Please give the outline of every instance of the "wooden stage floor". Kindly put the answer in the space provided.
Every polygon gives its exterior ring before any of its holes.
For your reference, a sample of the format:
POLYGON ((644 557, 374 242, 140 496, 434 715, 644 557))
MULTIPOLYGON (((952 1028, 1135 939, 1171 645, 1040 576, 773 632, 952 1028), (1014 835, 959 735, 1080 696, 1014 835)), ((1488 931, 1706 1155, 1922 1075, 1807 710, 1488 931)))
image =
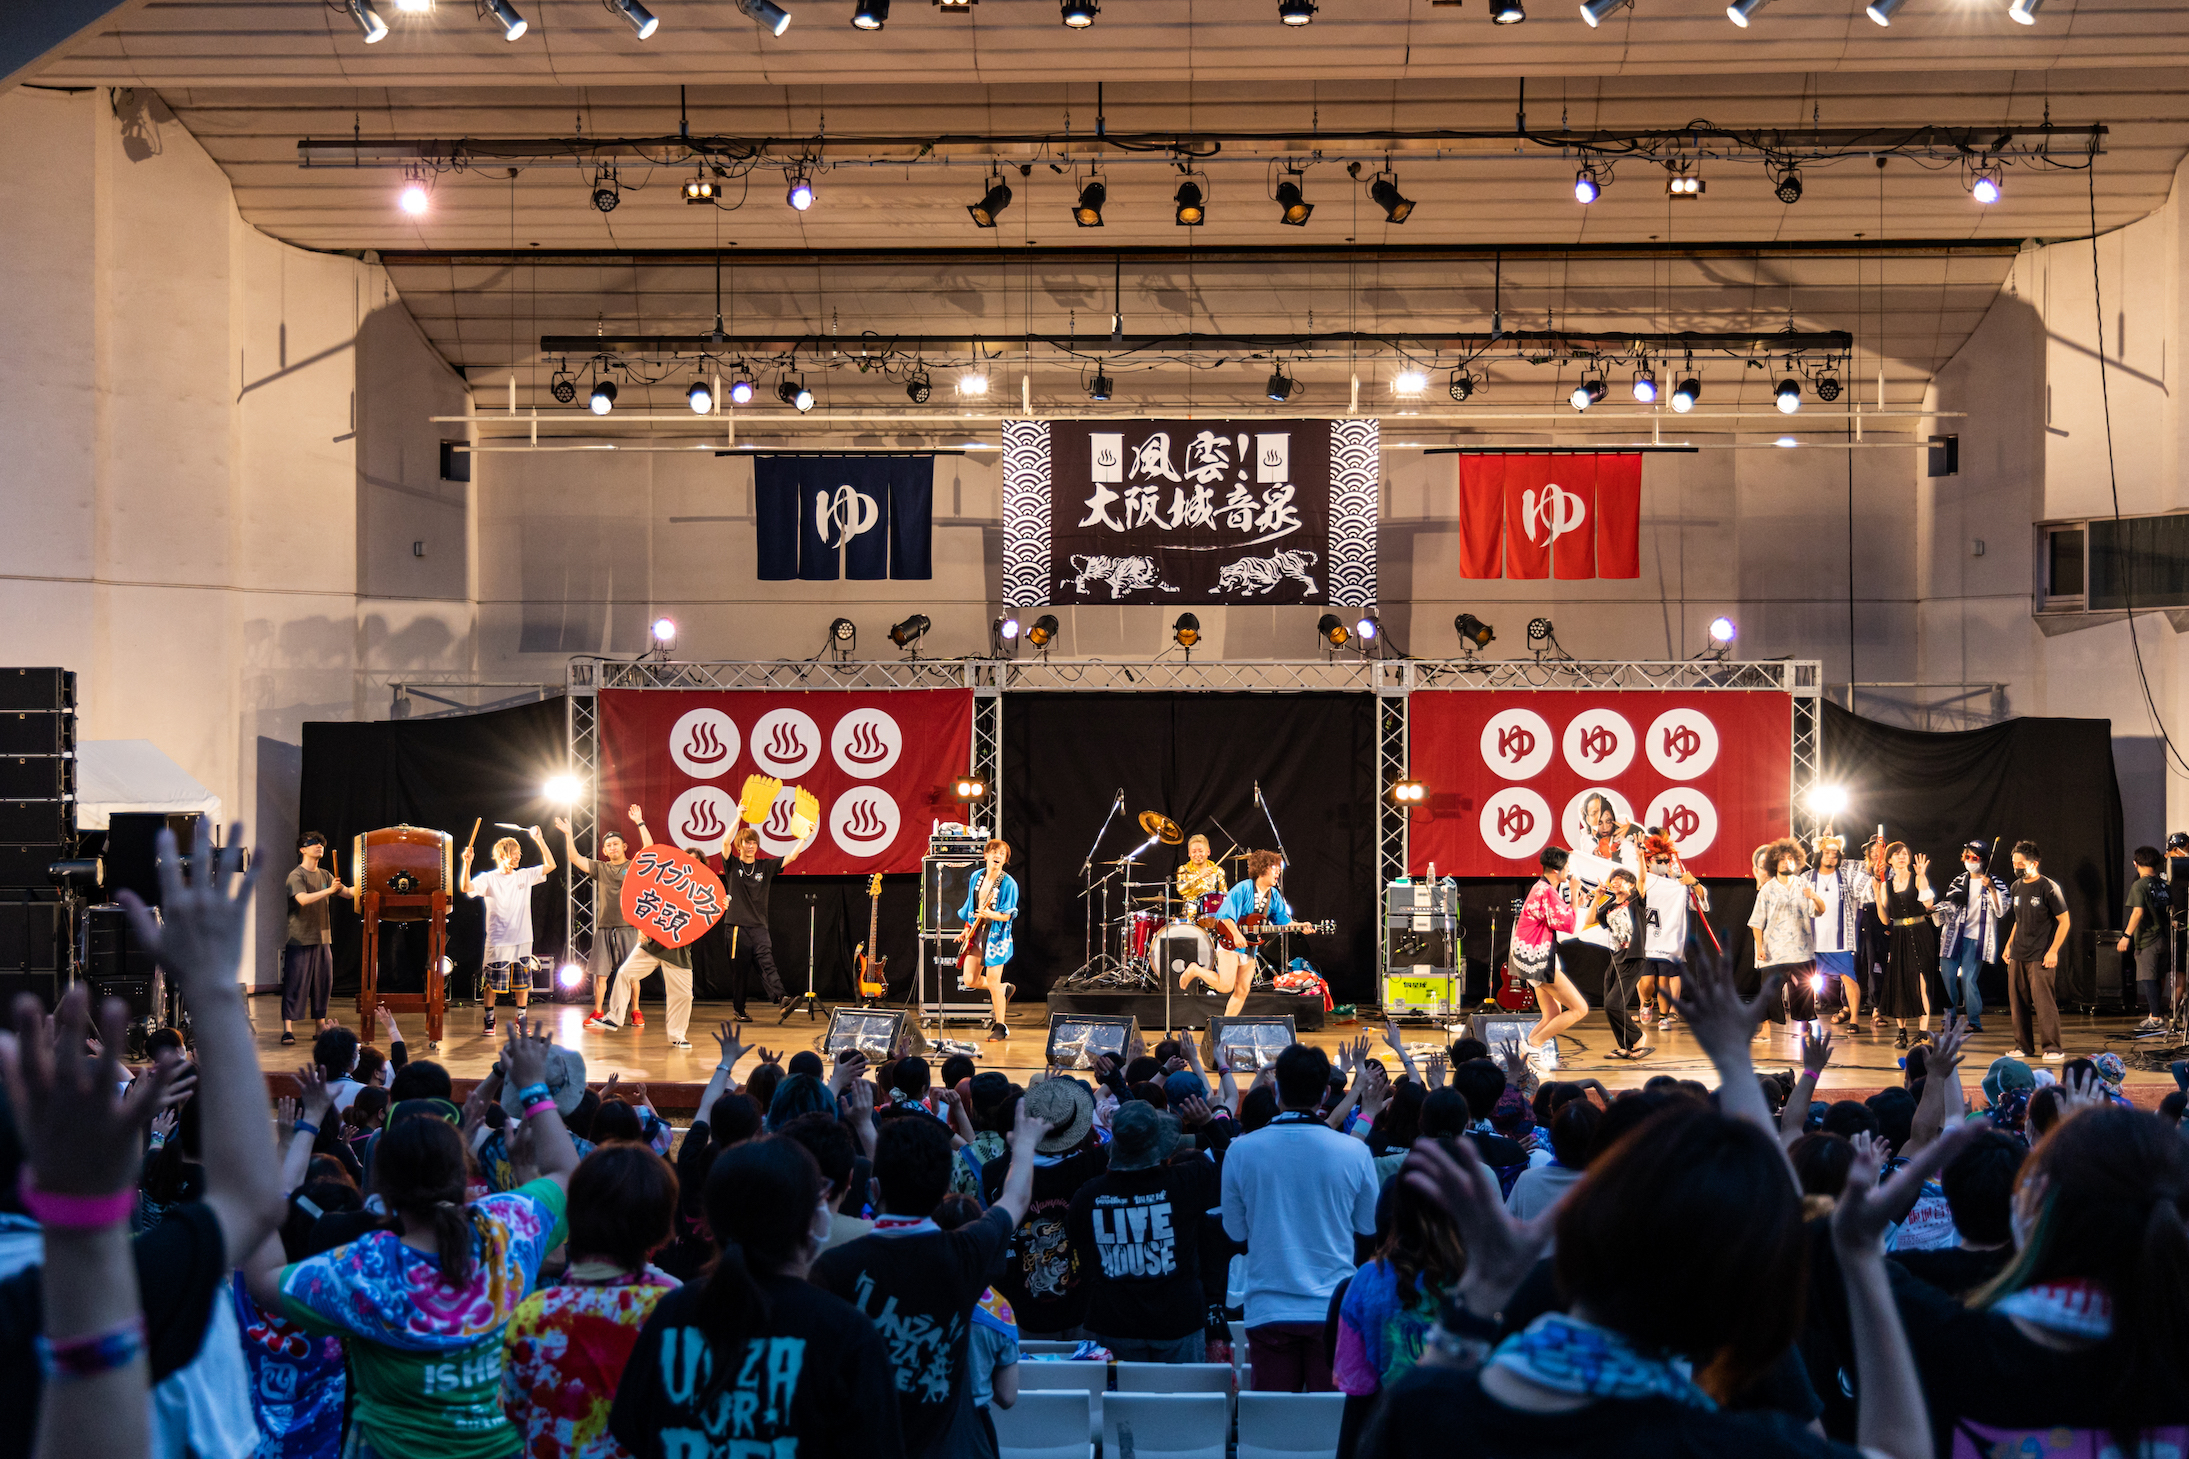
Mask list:
MULTIPOLYGON (((731 1012, 728 1003, 695 1004, 688 1050, 667 1047, 663 1005, 651 998, 642 1004, 648 1026, 611 1032, 582 1029, 590 1005, 540 1002, 559 1043, 577 1048, 586 1058, 588 1080, 596 1085, 615 1073, 626 1084, 645 1081, 662 1109, 690 1108, 718 1059, 712 1031, 731 1012)), ((1648 1030, 1654 1054, 1637 1064, 1608 1057, 1612 1042, 1604 1014, 1598 1009, 1560 1041, 1562 1077, 1594 1077, 1612 1089, 1635 1087, 1660 1072, 1712 1082, 1710 1064, 1683 1026, 1648 1030)), ((1874 1025, 1865 1017, 1859 1030, 1835 1030, 1834 1058, 1822 1081, 1822 1097, 1872 1092, 1901 1078, 1891 1025, 1874 1025)), ((1000 1069, 1019 1083, 1041 1073, 1047 1016, 1039 1003, 1013 1013, 1011 1040, 988 1044, 979 1025, 952 1027, 951 1037, 976 1042, 981 1069, 1000 1069)), ((491 1069, 499 1040, 484 1033, 478 1005, 450 1005, 443 1049, 435 1057, 461 1082, 481 1077, 491 1069)), ((2156 1047, 2127 1037, 2135 1017, 2062 1014, 2063 1041, 2069 1057, 2156 1047)), ((269 1075, 286 1075, 308 1057, 309 1036, 301 1024, 296 1047, 281 1047, 278 994, 260 994, 249 1000, 263 1065, 269 1075)), ((795 1014, 784 1024, 770 1008, 743 1029, 744 1042, 785 1055, 817 1046, 828 1021, 795 1014)), ((2004 1008, 1990 1011, 1964 1065, 1964 1083, 1972 1092, 1988 1065, 2013 1045, 2004 1008)), ((1799 1040, 1779 1025, 1768 1025, 1774 1036, 1752 1047, 1756 1067, 1765 1073, 1799 1067, 1799 1040)), ((1381 1022, 1333 1022, 1301 1039, 1329 1051, 1365 1032, 1375 1036, 1371 1052, 1390 1062, 1380 1036, 1381 1022)), ((2167 1070, 2139 1071, 2131 1058, 2127 1090, 2138 1104, 2151 1108, 2175 1085, 2167 1070)), ((413 1057, 426 1057, 423 1015, 400 1015, 413 1057)), ((1409 1044, 1442 1042, 1441 1032, 1426 1024, 1402 1026, 1409 1044)), ((742 1080, 758 1064, 757 1052, 742 1061, 735 1074, 742 1080)), ((331 1012, 354 1028, 355 1004, 331 1012)), ((1144 1027, 1144 1035, 1152 1045, 1160 1031, 1144 1027)))

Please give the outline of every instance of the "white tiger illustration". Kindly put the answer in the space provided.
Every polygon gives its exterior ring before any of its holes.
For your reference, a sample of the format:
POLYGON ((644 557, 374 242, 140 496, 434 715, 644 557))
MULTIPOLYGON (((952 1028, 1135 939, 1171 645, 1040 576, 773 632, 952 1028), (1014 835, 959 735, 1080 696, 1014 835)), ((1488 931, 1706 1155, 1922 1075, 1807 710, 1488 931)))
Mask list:
POLYGON ((1318 590, 1316 582, 1308 570, 1317 563, 1317 554, 1303 550, 1278 550, 1266 558, 1254 557, 1242 559, 1222 568, 1216 587, 1218 594, 1235 592, 1242 596, 1253 596, 1273 591, 1286 578, 1294 579, 1302 584, 1307 595, 1314 595, 1318 590))
POLYGON ((1160 573, 1152 557, 1143 555, 1123 556, 1073 554, 1070 559, 1077 574, 1071 584, 1075 591, 1086 594, 1090 583, 1108 583, 1114 601, 1132 591, 1147 589, 1176 592, 1177 588, 1160 581, 1160 573))

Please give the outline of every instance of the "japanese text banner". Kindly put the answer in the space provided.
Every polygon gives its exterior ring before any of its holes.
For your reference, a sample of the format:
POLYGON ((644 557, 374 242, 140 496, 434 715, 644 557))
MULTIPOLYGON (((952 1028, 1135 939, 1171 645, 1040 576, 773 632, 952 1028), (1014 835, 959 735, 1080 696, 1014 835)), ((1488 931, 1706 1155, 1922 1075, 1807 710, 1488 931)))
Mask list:
POLYGON ((704 855, 716 854, 739 821, 739 800, 748 775, 774 777, 783 787, 759 832, 764 855, 782 856, 797 844, 789 825, 794 787, 811 791, 821 803, 820 827, 791 872, 823 874, 917 871, 934 820, 959 818, 954 784, 969 760, 973 695, 962 689, 789 693, 769 691, 608 690, 600 692, 601 828, 624 825, 628 806, 640 806, 657 841, 704 855))
POLYGON ((1788 833, 1791 817, 1792 696, 1778 691, 1553 691, 1421 690, 1409 697, 1409 767, 1431 792, 1428 805, 1411 813, 1408 870, 1416 874, 1433 861, 1441 874, 1508 877, 1532 873, 1544 847, 1594 849, 1596 839, 1583 822, 1583 806, 1593 792, 1607 797, 1618 820, 1663 828, 1695 875, 1746 876, 1754 848, 1788 833))
POLYGON ((1369 605, 1376 603, 1376 513, 1380 462, 1375 421, 1258 420, 1006 421, 1004 432, 1005 599, 1013 608, 1098 601, 1176 604, 1267 603, 1369 605))

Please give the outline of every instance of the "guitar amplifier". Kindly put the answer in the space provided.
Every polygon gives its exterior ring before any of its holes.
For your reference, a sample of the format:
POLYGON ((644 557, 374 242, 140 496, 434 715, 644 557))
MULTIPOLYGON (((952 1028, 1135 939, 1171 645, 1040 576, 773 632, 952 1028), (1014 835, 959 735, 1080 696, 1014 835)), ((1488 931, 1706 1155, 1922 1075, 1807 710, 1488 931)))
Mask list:
POLYGON ((1393 919, 1426 914, 1457 918, 1460 910, 1459 889, 1455 881, 1441 878, 1433 883, 1419 880, 1389 883, 1386 888, 1386 916, 1393 919))
POLYGON ((1460 937, 1457 927, 1448 924, 1428 930, 1404 929, 1388 929, 1387 964, 1394 967, 1432 966, 1445 969, 1458 966, 1460 937))
POLYGON ((925 934, 957 934, 965 924, 958 914, 965 902, 968 888, 983 869, 983 859, 977 851, 971 855, 931 855, 922 859, 922 891, 920 929, 925 934))

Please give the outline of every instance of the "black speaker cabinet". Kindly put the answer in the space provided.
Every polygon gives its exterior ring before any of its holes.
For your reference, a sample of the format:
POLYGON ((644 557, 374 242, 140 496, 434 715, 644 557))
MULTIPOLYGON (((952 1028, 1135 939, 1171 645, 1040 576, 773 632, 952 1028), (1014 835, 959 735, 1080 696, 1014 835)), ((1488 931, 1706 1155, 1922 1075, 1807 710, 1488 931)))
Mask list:
POLYGON ((8 889, 36 888, 45 889, 53 885, 47 869, 56 863, 73 857, 73 849, 66 842, 28 844, 0 843, 0 896, 8 889))
POLYGON ((54 799, 0 799, 0 843, 74 843, 74 802, 54 799))
POLYGON ((1387 964, 1393 968, 1420 966, 1446 968, 1457 966, 1458 938, 1456 932, 1450 928, 1422 931, 1406 930, 1388 930, 1389 946, 1387 964))
POLYGON ((86 908, 86 958, 84 974, 95 983, 148 981, 154 976, 155 964, 151 955, 139 946, 130 928, 124 911, 119 905, 101 904, 86 908))
POLYGON ((0 756, 51 756, 72 754, 75 747, 75 715, 62 711, 0 711, 0 756))
POLYGON ((958 914, 965 901, 968 887, 983 868, 981 857, 928 856, 922 860, 922 893, 921 932, 926 933, 955 933, 963 930, 964 923, 958 914))
POLYGON ((73 710, 76 706, 76 675, 71 671, 55 667, 42 668, 0 668, 0 710, 73 710))
POLYGON ((0 972, 52 975, 65 967, 66 909, 57 902, 0 898, 0 972))
POLYGON ((10 971, 0 967, 0 1010, 4 1010, 11 1024, 15 1001, 24 993, 31 993, 49 1013, 58 1001, 61 981, 60 974, 54 971, 26 973, 10 971))
POLYGON ((55 755, 16 755, 0 757, 0 800, 21 801, 66 800, 75 793, 75 763, 72 757, 55 755))
POLYGON ((116 812, 110 816, 105 852, 106 884, 110 892, 125 888, 135 892, 148 906, 160 904, 156 857, 156 837, 161 828, 173 830, 179 854, 187 856, 194 844, 200 813, 193 812, 179 814, 116 812))

